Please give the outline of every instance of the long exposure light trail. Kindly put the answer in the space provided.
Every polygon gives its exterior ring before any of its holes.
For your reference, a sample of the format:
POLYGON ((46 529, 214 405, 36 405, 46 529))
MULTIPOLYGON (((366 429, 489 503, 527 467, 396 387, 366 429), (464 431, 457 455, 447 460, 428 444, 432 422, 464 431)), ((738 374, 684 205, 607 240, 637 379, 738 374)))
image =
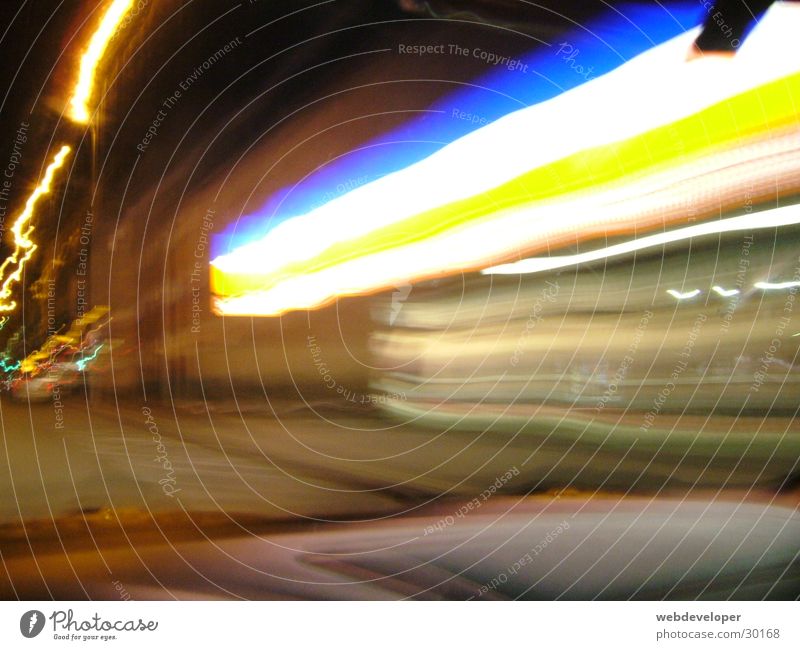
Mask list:
POLYGON ((711 287, 714 292, 723 297, 731 297, 740 293, 739 289, 726 289, 717 285, 711 287))
POLYGON ((20 280, 25 265, 36 249, 36 245, 30 238, 34 228, 31 223, 38 200, 50 191, 52 182, 57 170, 61 168, 71 149, 68 145, 63 145, 46 169, 45 173, 39 184, 30 195, 23 211, 17 218, 12 226, 11 231, 14 236, 14 250, 0 266, 0 277, 2 281, 0 288, 0 311, 12 311, 16 306, 16 302, 8 299, 12 296, 13 285, 20 280), (7 276, 6 271, 11 269, 7 276))
POLYGON ((77 365, 79 371, 83 372, 89 362, 95 359, 100 351, 105 345, 101 344, 96 347, 91 355, 87 357, 83 357, 76 362, 76 367, 77 365))
MULTIPOLYGON (((540 104, 515 112, 454 142, 423 161, 357 189, 302 216, 280 223, 265 237, 212 260, 212 285, 217 313, 233 315, 277 315, 291 309, 316 308, 344 295, 357 295, 389 288, 403 278, 420 279, 480 268, 490 262, 545 243, 621 234, 686 223, 686 210, 675 209, 676 197, 691 201, 699 194, 700 218, 709 218, 720 209, 735 209, 741 200, 731 183, 735 173, 763 185, 774 176, 770 162, 797 150, 793 128, 797 121, 796 98, 800 91, 797 60, 777 55, 776 43, 788 43, 787 28, 800 25, 800 10, 785 7, 770 12, 732 61, 711 57, 685 64, 685 52, 696 34, 687 33, 657 47, 607 75, 540 104), (704 173, 719 197, 699 192, 693 184, 704 173), (616 100, 620 95, 630 98, 622 108, 616 100), (520 140, 537 146, 520 147, 520 140), (635 97, 625 89, 638 88, 635 97)), ((784 163, 781 174, 793 172, 784 163)))
MULTIPOLYGON (((672 243, 709 235, 777 227, 800 224, 800 204, 731 218, 708 222, 639 238, 580 254, 525 259, 518 262, 490 267, 481 272, 486 275, 503 275, 526 274, 560 269, 610 258, 672 243)), ((737 290, 728 291, 714 286, 715 291, 724 297, 736 294, 737 290)))
MULTIPOLYGON (((55 173, 62 165, 71 148, 64 144, 46 169, 45 175, 29 197, 24 210, 16 220, 11 229, 14 239, 14 250, 0 266, 0 278, 2 282, 0 289, 0 311, 12 311, 16 306, 16 302, 11 299, 13 285, 20 280, 23 268, 38 246, 29 238, 35 228, 30 223, 33 218, 36 204, 41 196, 48 193, 55 173), (7 269, 11 269, 7 276, 7 269)), ((68 115, 73 120, 80 123, 89 122, 90 114, 87 106, 92 93, 98 66, 116 29, 133 4, 133 0, 114 0, 105 11, 80 60, 78 75, 69 103, 68 115)))
POLYGON ((767 282, 763 281, 755 283, 754 287, 764 290, 778 290, 789 289, 793 288, 800 287, 800 281, 790 281, 775 283, 767 282))
POLYGON ((133 4, 133 0, 114 0, 104 14, 97 29, 92 36, 88 46, 81 58, 79 68, 78 78, 69 103, 69 117, 74 121, 80 123, 87 123, 91 117, 88 105, 92 93, 98 66, 116 29, 133 4))
POLYGON ((702 293, 700 289, 694 289, 687 292, 680 292, 674 289, 670 289, 666 292, 677 300, 685 300, 693 298, 698 296, 702 293))

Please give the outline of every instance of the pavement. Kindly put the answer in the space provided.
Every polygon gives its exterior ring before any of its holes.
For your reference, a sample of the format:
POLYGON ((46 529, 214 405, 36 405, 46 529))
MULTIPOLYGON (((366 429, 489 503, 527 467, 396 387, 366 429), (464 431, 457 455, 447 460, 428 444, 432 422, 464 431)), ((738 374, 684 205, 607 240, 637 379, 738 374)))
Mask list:
MULTIPOLYGON (((240 405, 205 403, 137 403, 121 400, 89 401, 80 393, 62 396, 62 404, 15 402, 6 393, 0 394, 0 524, 109 510, 130 509, 155 513, 184 512, 256 516, 266 521, 329 521, 392 516, 449 499, 473 498, 486 490, 517 494, 570 489, 620 493, 635 492, 661 496, 693 489, 725 487, 704 468, 705 460, 669 464, 651 456, 645 458, 579 442, 547 444, 534 437, 498 431, 459 431, 444 427, 433 429, 395 422, 368 408, 347 411, 322 404, 255 402, 240 405)), ((736 459, 739 474, 747 466, 736 459)))

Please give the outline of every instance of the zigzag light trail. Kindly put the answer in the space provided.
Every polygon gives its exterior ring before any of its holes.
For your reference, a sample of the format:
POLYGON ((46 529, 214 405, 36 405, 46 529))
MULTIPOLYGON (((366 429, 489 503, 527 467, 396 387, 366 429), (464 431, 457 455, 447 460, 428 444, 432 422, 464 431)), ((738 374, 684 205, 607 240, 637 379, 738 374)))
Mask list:
POLYGON ((70 146, 64 145, 56 154, 52 162, 47 167, 43 178, 28 198, 25 208, 22 213, 18 216, 11 229, 14 236, 14 251, 0 266, 0 278, 4 278, 0 291, 0 311, 12 311, 16 306, 16 301, 10 300, 13 285, 20 280, 22 272, 26 263, 38 246, 29 238, 35 229, 30 223, 34 215, 36 204, 41 197, 49 193, 55 173, 60 169, 71 150, 70 146), (9 267, 14 268, 7 276, 5 275, 9 267))

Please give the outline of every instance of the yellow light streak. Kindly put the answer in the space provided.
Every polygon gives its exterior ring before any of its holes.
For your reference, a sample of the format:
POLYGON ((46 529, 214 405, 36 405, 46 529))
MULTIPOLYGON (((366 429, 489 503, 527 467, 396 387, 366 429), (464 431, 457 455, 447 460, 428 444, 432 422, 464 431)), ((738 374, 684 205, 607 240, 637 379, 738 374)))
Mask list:
POLYGON ((92 93, 97 67, 107 48, 108 44, 120 23, 133 4, 133 0, 114 0, 106 11, 86 50, 81 58, 78 78, 70 102, 69 117, 79 123, 87 123, 91 117, 87 106, 92 93))
POLYGON ((57 170, 61 168, 71 148, 65 144, 57 153, 45 172, 44 176, 29 197, 22 213, 18 216, 11 229, 14 239, 15 250, 0 266, 0 278, 4 278, 0 290, 0 312, 12 311, 16 306, 16 301, 8 301, 12 293, 13 284, 19 281, 25 264, 30 258, 37 247, 30 238, 34 228, 30 223, 32 219, 37 201, 50 191, 53 178, 57 170), (6 270, 10 267, 14 269, 6 276, 6 270))

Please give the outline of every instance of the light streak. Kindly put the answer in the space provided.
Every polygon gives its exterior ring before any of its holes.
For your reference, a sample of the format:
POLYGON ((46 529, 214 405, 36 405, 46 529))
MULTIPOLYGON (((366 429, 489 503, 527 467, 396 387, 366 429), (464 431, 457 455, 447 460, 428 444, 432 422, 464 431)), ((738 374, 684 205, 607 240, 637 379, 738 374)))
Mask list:
POLYGON ((5 372, 12 372, 18 369, 21 365, 20 361, 16 361, 14 364, 9 365, 6 359, 0 359, 0 369, 5 372))
POLYGON ((736 295, 740 293, 738 289, 733 289, 727 290, 717 285, 714 285, 711 289, 719 295, 723 297, 730 297, 736 295))
POLYGON ((666 290, 666 292, 673 297, 678 300, 690 299, 700 295, 701 291, 700 289, 696 289, 683 293, 673 289, 666 290))
MULTIPOLYGON (((566 256, 531 258, 512 263, 494 266, 483 270, 481 274, 492 275, 526 274, 554 270, 628 254, 638 251, 707 235, 800 224, 800 206, 793 205, 721 220, 708 222, 639 238, 593 251, 566 256)), ((715 291, 721 295, 734 295, 723 293, 719 287, 714 287, 715 291)))
POLYGON ((11 231, 14 236, 14 251, 0 266, 0 278, 4 278, 0 290, 0 311, 12 311, 16 306, 16 301, 8 301, 12 293, 13 284, 19 281, 25 264, 30 258, 38 246, 29 238, 35 228, 30 224, 38 199, 50 191, 53 178, 57 170, 62 167, 65 159, 71 150, 69 146, 63 145, 46 169, 44 176, 27 200, 25 208, 13 224, 11 231), (10 267, 14 267, 12 271, 5 277, 6 270, 10 267))
POLYGON ((90 357, 86 357, 79 359, 76 363, 77 368, 81 372, 83 372, 87 363, 95 359, 100 350, 105 346, 101 343, 94 351, 90 357))
POLYGON ((105 12, 97 29, 91 37, 88 47, 81 57, 78 77, 69 104, 69 117, 79 123, 87 123, 91 117, 87 106, 92 94, 97 68, 117 27, 133 4, 133 0, 114 0, 105 12))
POLYGON ((780 290, 793 288, 800 287, 800 281, 789 281, 776 283, 761 281, 754 284, 756 288, 764 290, 780 290))

